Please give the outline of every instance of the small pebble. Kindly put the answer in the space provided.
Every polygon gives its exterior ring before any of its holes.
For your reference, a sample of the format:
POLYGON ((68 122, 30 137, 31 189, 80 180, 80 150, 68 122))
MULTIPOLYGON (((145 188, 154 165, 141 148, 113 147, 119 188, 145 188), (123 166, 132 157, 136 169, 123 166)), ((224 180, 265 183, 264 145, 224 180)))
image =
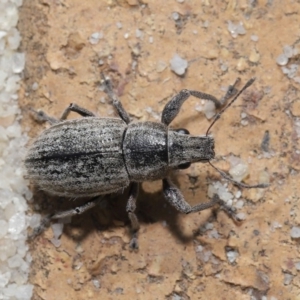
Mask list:
POLYGON ((175 21, 179 20, 180 16, 177 12, 173 12, 172 15, 173 20, 175 21))
POLYGON ((170 66, 172 71, 178 75, 183 75, 185 72, 187 67, 188 67, 188 61, 182 58, 177 54, 176 53, 170 61, 170 66))
POLYGON ((242 200, 241 200, 237 201, 237 203, 235 205, 235 206, 237 209, 241 209, 244 205, 244 201, 242 200))
POLYGON ((299 226, 296 226, 292 227, 290 234, 291 238, 297 239, 300 238, 300 228, 299 226))
POLYGON ((93 279, 92 281, 94 286, 96 289, 100 289, 101 285, 100 286, 100 281, 96 279, 93 279))
POLYGON ((54 238, 58 239, 61 235, 63 231, 64 224, 62 223, 55 223, 51 225, 51 226, 53 233, 54 238))
POLYGON ((93 45, 97 44, 99 41, 99 40, 103 38, 103 33, 101 32, 96 32, 92 34, 89 39, 89 42, 93 45))
POLYGON ((248 176, 249 172, 248 165, 242 162, 241 162, 236 165, 230 168, 229 173, 232 177, 235 180, 239 182, 241 181, 248 176))
POLYGON ((284 285, 289 285, 292 281, 294 276, 293 275, 288 273, 284 273, 284 285))
POLYGON ((239 255, 237 251, 235 250, 229 250, 231 251, 227 251, 226 254, 227 258, 230 263, 234 263, 238 257, 239 255))
POLYGON ((253 49, 250 54, 249 59, 249 61, 253 63, 257 63, 260 59, 260 55, 257 51, 253 49))
POLYGON ((245 213, 237 213, 236 216, 237 220, 238 220, 242 221, 246 219, 246 217, 245 213))
POLYGON ((257 35, 251 35, 251 40, 255 42, 257 42, 259 39, 257 35))
POLYGON ((247 32, 246 31, 244 27, 242 22, 240 22, 236 24, 232 23, 234 22, 228 21, 228 25, 227 27, 229 32, 231 33, 232 37, 236 38, 239 35, 243 35, 247 32))
POLYGON ((122 27, 123 27, 121 22, 117 22, 116 25, 118 29, 122 29, 122 27))
POLYGON ((248 68, 248 64, 245 58, 242 57, 238 60, 237 65, 237 70, 239 71, 243 71, 247 69, 248 68))
POLYGON ((59 239, 53 238, 49 240, 51 241, 51 243, 57 248, 61 246, 61 240, 59 239))
POLYGON ((241 119, 245 119, 247 116, 248 115, 244 112, 242 112, 241 115, 241 119))
POLYGON ((136 29, 136 38, 142 39, 143 37, 143 31, 139 29, 136 29))
POLYGON ((277 57, 276 62, 277 64, 281 66, 283 66, 287 64, 288 62, 288 58, 285 54, 281 54, 277 57))
POLYGON ((39 85, 37 82, 34 82, 32 85, 32 90, 34 90, 34 91, 38 89, 39 85))

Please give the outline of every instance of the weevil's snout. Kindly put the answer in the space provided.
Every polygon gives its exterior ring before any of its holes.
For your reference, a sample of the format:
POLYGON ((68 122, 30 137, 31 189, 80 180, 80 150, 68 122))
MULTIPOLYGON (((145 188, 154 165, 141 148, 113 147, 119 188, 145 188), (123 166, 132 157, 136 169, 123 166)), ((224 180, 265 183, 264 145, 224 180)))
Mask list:
POLYGON ((179 131, 169 131, 168 138, 168 142, 169 166, 172 167, 187 168, 191 163, 198 162, 202 162, 204 163, 214 158, 215 154, 214 149, 214 139, 210 136, 192 136, 185 132, 179 131))
POLYGON ((199 161, 205 163, 206 163, 215 157, 215 153, 214 148, 215 150, 214 138, 211 136, 200 136, 199 139, 199 155, 204 158, 199 161))

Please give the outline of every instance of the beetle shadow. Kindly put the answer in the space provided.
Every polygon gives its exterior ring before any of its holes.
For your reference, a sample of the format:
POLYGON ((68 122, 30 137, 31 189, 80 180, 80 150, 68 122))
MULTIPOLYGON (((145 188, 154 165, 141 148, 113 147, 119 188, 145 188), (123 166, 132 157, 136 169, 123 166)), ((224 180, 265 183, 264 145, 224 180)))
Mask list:
MULTIPOLYGON (((128 235, 130 235, 130 222, 126 210, 126 206, 129 195, 129 187, 120 194, 116 194, 106 195, 102 203, 98 206, 89 210, 82 214, 72 217, 71 223, 67 223, 64 229, 64 234, 79 242, 86 238, 90 234, 94 231, 110 231, 117 227, 124 226, 128 226, 128 235)), ((195 224, 195 228, 188 234, 183 232, 181 219, 179 216, 183 214, 178 211, 167 202, 163 195, 162 189, 156 192, 146 192, 140 188, 137 204, 136 214, 140 224, 151 224, 159 222, 163 227, 165 222, 172 235, 182 243, 188 243, 194 239, 199 233, 199 228, 206 221, 203 217, 199 218, 199 224, 195 224)), ((90 200, 90 198, 86 198, 71 200, 61 197, 52 196, 41 191, 35 190, 34 195, 34 202, 36 207, 39 207, 39 213, 45 216, 56 212, 60 212, 76 208, 90 200)), ((175 176, 172 181, 180 188, 175 176)), ((51 223, 56 223, 61 221, 52 220, 51 223)))
MULTIPOLYGON (((197 222, 191 221, 196 227, 186 230, 184 230, 186 223, 184 219, 189 218, 193 213, 187 215, 176 210, 164 197, 162 189, 154 193, 149 193, 141 189, 139 196, 139 200, 137 204, 137 215, 139 219, 140 223, 144 224, 155 223, 159 222, 163 227, 165 223, 168 229, 177 240, 185 244, 191 242, 195 237, 199 235, 200 228, 213 214, 210 214, 206 217, 201 216, 197 222)), ((176 176, 172 176, 172 181, 180 190, 180 185, 177 179, 176 181, 176 176)))

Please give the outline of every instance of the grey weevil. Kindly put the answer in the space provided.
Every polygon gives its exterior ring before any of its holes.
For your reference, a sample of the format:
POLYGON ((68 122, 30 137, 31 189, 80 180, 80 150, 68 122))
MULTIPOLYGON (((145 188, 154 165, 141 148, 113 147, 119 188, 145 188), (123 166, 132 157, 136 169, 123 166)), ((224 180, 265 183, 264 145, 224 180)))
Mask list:
POLYGON ((250 79, 238 93, 235 87, 239 79, 228 90, 225 96, 220 100, 211 95, 197 91, 184 89, 174 96, 165 106, 162 113, 161 122, 131 122, 129 115, 113 92, 111 81, 102 75, 102 81, 106 92, 119 115, 120 119, 96 117, 93 113, 75 104, 70 104, 59 119, 50 117, 41 111, 35 112, 39 120, 49 122, 52 126, 41 133, 29 148, 25 161, 29 179, 40 189, 55 195, 71 198, 88 197, 93 198, 81 206, 65 211, 51 214, 43 220, 43 225, 34 230, 33 236, 40 233, 50 220, 80 214, 102 202, 104 195, 116 192, 127 187, 131 184, 130 193, 126 208, 130 220, 133 235, 130 244, 130 248, 138 248, 137 233, 139 229, 139 224, 135 211, 140 182, 162 179, 163 183, 163 193, 166 200, 181 213, 199 212, 218 204, 231 214, 232 209, 228 207, 215 195, 211 201, 193 206, 188 205, 180 191, 171 181, 169 175, 172 170, 188 168, 194 162, 208 162, 225 178, 240 186, 250 188, 265 188, 266 184, 248 185, 236 182, 209 162, 215 157, 214 146, 214 138, 208 134, 211 127, 226 109, 237 99, 240 94, 254 82, 254 78, 250 79), (170 129, 169 125, 178 114, 183 104, 187 99, 192 96, 214 102, 219 109, 230 97, 234 96, 230 103, 218 113, 208 129, 206 135, 193 136, 185 129, 170 129), (75 112, 85 118, 71 120, 65 120, 71 111, 75 112))

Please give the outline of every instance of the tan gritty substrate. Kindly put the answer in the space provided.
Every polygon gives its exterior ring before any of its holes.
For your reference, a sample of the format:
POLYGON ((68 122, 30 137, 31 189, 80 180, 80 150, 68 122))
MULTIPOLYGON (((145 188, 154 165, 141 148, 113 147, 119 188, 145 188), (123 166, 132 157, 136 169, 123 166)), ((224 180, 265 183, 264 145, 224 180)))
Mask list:
MULTIPOLYGON (((23 38, 21 51, 25 51, 27 60, 20 97, 20 104, 23 110, 23 128, 32 137, 37 136, 46 125, 35 122, 30 115, 30 108, 41 109, 57 118, 72 101, 102 116, 117 116, 100 87, 100 71, 111 77, 118 95, 132 119, 157 121, 164 106, 171 97, 184 88, 202 91, 220 98, 228 85, 240 76, 243 83, 255 75, 256 81, 222 117, 214 126, 211 132, 215 138, 217 159, 215 164, 225 171, 230 170, 229 155, 233 154, 249 165, 249 175, 245 182, 254 184, 266 173, 270 178, 271 186, 265 190, 241 190, 243 203, 238 212, 245 214, 245 220, 236 224, 222 211, 215 214, 210 210, 188 215, 179 214, 163 200, 160 181, 143 183, 138 203, 137 214, 141 224, 138 252, 130 251, 128 244, 130 239, 129 222, 125 209, 128 191, 111 197, 106 208, 98 208, 72 219, 71 223, 65 225, 59 248, 52 243, 53 232, 50 228, 30 243, 33 259, 30 280, 35 287, 33 299, 168 299, 172 300, 187 299, 300 299, 300 265, 299 240, 290 235, 300 225, 299 198, 300 161, 299 142, 299 126, 296 117, 300 117, 299 82, 285 75, 276 61, 286 44, 300 50, 299 37, 300 3, 295 1, 252 1, 169 0, 165 1, 135 0, 82 1, 78 0, 48 1, 25 0, 20 12, 19 29, 23 38), (170 70, 170 62, 175 53, 189 62, 184 76, 179 76, 170 70), (235 24, 243 22, 244 33, 234 38, 228 29, 228 20, 235 24), (262 138, 268 129, 270 136, 269 150, 265 153, 261 148, 262 138), (231 262, 228 258, 231 252, 235 258, 231 262)), ((173 177, 190 205, 208 201, 207 193, 209 184, 214 181, 225 183, 214 169, 204 164, 196 164, 188 169, 177 172, 173 177)), ((202 112, 196 111, 202 100, 191 97, 183 106, 179 115, 172 124, 173 128, 184 127, 194 134, 204 134, 210 123, 202 112)), ((35 189, 33 210, 45 214, 54 210, 74 207, 79 202, 51 197, 35 189)), ((295 51, 288 64, 299 65, 299 57, 295 51)), ((234 195, 239 189, 229 183, 228 191, 234 195)), ((72 113, 69 118, 79 117, 72 113)))

